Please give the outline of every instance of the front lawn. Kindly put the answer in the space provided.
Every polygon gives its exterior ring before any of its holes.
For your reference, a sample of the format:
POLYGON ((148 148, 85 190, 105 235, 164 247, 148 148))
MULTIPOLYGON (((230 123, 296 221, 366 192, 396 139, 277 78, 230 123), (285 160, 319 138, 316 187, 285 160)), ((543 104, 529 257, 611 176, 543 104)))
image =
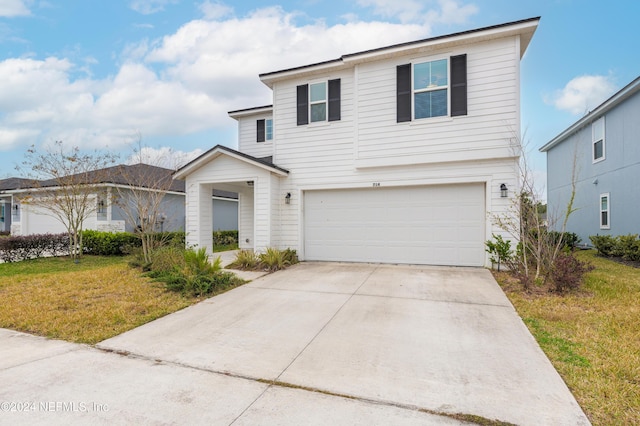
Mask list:
POLYGON ((594 251, 576 253, 578 258, 589 262, 595 266, 595 270, 587 274, 583 290, 562 296, 548 293, 527 294, 504 273, 495 273, 496 277, 525 323, 553 364, 563 378, 594 425, 625 424, 640 424, 640 269, 628 266, 597 256, 594 251))
POLYGON ((121 333, 195 303, 202 299, 185 297, 178 293, 167 291, 164 285, 141 275, 140 271, 129 267, 125 257, 84 256, 78 265, 68 258, 45 258, 13 263, 0 264, 0 327, 75 342, 93 344, 121 333))

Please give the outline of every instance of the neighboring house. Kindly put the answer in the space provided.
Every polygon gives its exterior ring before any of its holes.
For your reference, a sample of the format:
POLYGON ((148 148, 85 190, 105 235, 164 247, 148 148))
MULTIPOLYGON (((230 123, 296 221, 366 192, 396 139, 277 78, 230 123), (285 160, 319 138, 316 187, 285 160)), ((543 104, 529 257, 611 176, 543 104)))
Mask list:
MULTIPOLYGON (((584 243, 589 244, 589 235, 623 235, 640 233, 640 191, 637 186, 640 181, 640 76, 539 149, 547 154, 547 198, 549 219, 560 216, 566 211, 571 195, 573 165, 575 161, 575 198, 573 204, 575 211, 570 216, 565 230, 578 234, 584 243)), ((559 230, 560 224, 550 219, 550 226, 559 230)))
POLYGON ((239 193, 240 247, 262 252, 266 247, 294 248, 302 260, 373 262, 482 266, 489 264, 484 243, 494 233, 505 233, 492 224, 491 215, 507 212, 519 185, 517 167, 520 152, 515 147, 520 135, 520 61, 538 25, 539 18, 535 18, 346 55, 337 59, 259 75, 262 82, 273 90, 273 105, 233 111, 228 114, 239 122, 238 151, 218 145, 175 172, 175 178, 186 180, 187 200, 186 228, 188 244, 211 248, 211 209, 207 199, 213 188, 239 193))
MULTIPOLYGON (((143 164, 121 165, 95 171, 86 177, 88 182, 96 182, 96 194, 93 199, 96 204, 95 212, 83 225, 84 229, 121 232, 134 230, 133 224, 126 221, 126 216, 119 204, 109 202, 116 196, 126 194, 132 185, 138 190, 149 190, 153 188, 152 182, 170 181, 170 185, 162 187, 166 192, 159 209, 162 220, 155 224, 158 231, 184 230, 185 217, 185 203, 184 182, 172 179, 173 170, 143 164)), ((34 188, 55 188, 56 181, 40 181, 36 182, 26 179, 10 178, 0 181, 0 204, 5 212, 2 230, 10 230, 13 235, 26 235, 42 233, 56 233, 65 232, 64 225, 49 212, 38 206, 20 202, 21 198, 30 193, 37 193, 34 188)), ((211 207, 216 213, 216 221, 212 223, 212 230, 237 230, 238 216, 238 203, 236 194, 222 191, 215 191, 210 194, 211 207)))

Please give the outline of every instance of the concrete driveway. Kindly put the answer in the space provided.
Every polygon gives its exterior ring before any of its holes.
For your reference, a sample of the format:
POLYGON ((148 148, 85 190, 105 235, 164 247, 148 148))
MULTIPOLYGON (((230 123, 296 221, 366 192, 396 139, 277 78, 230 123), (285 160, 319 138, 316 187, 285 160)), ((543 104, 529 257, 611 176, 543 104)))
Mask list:
POLYGON ((525 425, 553 424, 578 425, 590 424, 564 383, 535 342, 488 271, 482 269, 360 264, 304 263, 266 277, 103 342, 95 348, 41 339, 12 332, 0 332, 0 401, 84 403, 84 410, 41 410, 0 412, 0 422, 58 423, 166 423, 235 424, 462 424, 449 416, 457 413, 525 425))

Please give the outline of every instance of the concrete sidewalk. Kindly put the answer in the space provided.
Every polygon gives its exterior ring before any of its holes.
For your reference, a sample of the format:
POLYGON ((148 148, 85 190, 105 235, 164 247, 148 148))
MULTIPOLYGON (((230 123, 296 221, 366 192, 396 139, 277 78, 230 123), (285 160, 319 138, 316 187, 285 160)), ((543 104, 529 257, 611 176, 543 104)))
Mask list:
POLYGON ((555 424, 584 425, 590 424, 568 389, 539 348, 489 272, 481 269, 333 263, 303 263, 273 274, 103 342, 96 348, 51 341, 9 332, 0 333, 0 382, 0 401, 86 401, 109 405, 109 412, 37 413, 10 413, 4 420, 52 423, 116 422, 121 423, 301 424, 460 424, 446 415, 460 413, 523 425, 555 424))

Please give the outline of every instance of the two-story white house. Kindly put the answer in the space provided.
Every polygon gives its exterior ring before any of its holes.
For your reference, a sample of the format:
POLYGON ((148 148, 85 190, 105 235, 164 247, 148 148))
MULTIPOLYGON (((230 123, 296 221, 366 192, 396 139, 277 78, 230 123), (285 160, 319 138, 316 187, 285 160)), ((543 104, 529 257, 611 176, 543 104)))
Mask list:
POLYGON ((259 79, 273 91, 273 105, 229 112, 239 125, 238 151, 218 145, 176 172, 175 177, 186 181, 187 202, 186 227, 188 244, 211 248, 211 204, 205 202, 215 188, 239 193, 239 231, 241 248, 261 251, 268 247, 295 249, 302 260, 399 263, 474 266, 488 265, 484 242, 494 233, 504 233, 492 224, 491 215, 507 212, 513 195, 517 192, 519 150, 515 146, 520 136, 520 62, 540 20, 534 18, 350 54, 330 61, 261 74, 259 79))

